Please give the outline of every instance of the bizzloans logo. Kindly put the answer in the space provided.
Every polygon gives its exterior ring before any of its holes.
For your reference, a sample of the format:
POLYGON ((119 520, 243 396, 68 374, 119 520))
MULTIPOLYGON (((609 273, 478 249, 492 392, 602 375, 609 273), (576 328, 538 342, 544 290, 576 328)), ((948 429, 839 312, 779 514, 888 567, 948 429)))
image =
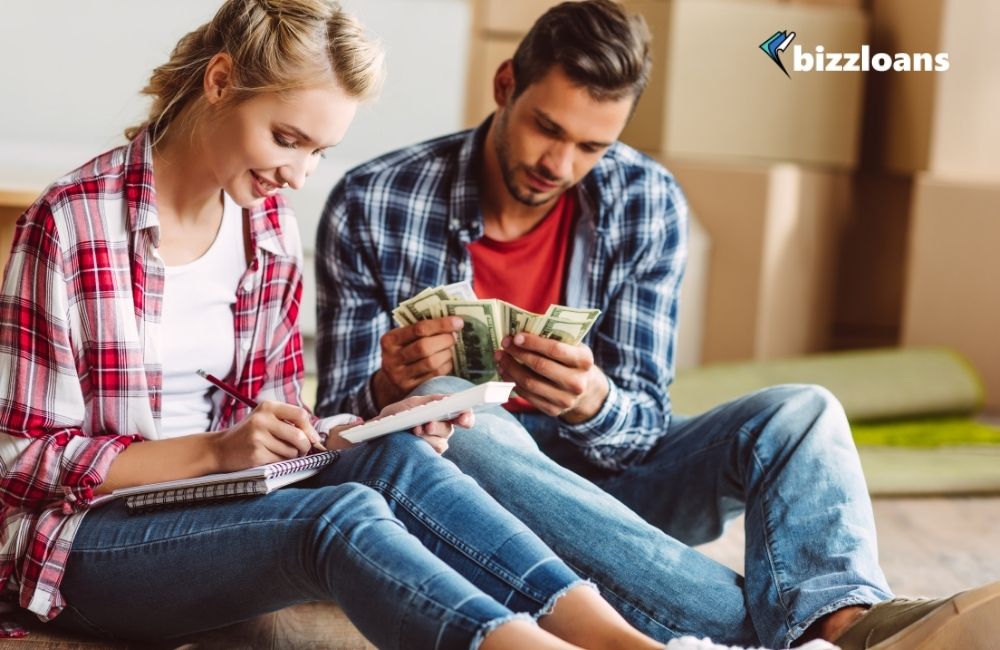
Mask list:
MULTIPOLYGON (((891 54, 880 52, 872 55, 868 45, 861 45, 861 52, 826 52, 824 46, 817 45, 814 52, 807 52, 798 44, 792 50, 793 62, 792 69, 797 72, 885 72, 889 71, 906 72, 943 72, 948 70, 950 66, 948 53, 899 53, 891 54)), ((790 76, 781 58, 781 54, 785 51, 795 38, 796 32, 778 31, 759 46, 786 76, 790 76)))

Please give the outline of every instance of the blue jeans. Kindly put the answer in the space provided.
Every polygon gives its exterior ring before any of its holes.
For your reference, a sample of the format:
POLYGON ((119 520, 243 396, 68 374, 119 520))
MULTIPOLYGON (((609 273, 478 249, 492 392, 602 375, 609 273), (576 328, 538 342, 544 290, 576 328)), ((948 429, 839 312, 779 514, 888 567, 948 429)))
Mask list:
MULTIPOLYGON (((555 419, 541 415, 520 415, 525 427, 501 408, 480 412, 476 429, 456 434, 446 455, 543 539, 570 566, 596 583, 604 596, 638 628, 663 641, 687 633, 730 644, 786 647, 822 615, 850 605, 869 605, 892 597, 878 563, 873 515, 859 461, 842 408, 827 390, 811 386, 780 386, 755 393, 692 418, 673 417, 668 430, 641 464, 620 472, 606 471, 586 461, 575 445, 558 436, 555 419), (743 511, 746 515, 745 578, 689 547, 719 537, 726 523, 743 511)), ((421 388, 422 392, 449 392, 468 385, 455 378, 437 378, 421 388)))
POLYGON ((224 501, 130 516, 119 501, 93 510, 84 517, 70 553, 62 589, 69 606, 52 622, 58 626, 112 637, 143 640, 167 638, 229 624, 301 602, 336 601, 364 635, 381 648, 474 648, 487 632, 512 617, 538 616, 546 612, 561 594, 582 581, 534 535, 449 462, 437 456, 428 444, 408 433, 398 433, 344 452, 339 460, 308 480, 259 498, 224 501))

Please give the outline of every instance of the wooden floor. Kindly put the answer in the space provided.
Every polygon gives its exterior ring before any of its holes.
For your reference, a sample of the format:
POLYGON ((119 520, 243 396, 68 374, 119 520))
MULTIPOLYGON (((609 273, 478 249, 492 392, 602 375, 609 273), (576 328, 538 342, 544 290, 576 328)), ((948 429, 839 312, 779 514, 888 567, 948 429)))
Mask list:
MULTIPOLYGON (((879 540, 881 564, 891 587, 898 595, 917 596, 939 596, 1000 579, 1000 497, 978 498, 950 498, 876 499, 873 503, 879 540)), ((722 538, 700 548, 703 552, 742 573, 744 537, 742 519, 733 522, 722 538)))

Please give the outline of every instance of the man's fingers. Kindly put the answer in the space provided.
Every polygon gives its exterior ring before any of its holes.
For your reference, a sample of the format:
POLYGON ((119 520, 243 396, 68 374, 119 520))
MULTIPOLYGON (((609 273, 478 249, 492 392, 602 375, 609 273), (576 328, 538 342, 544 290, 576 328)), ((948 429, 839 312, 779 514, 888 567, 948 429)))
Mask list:
POLYGON ((547 380, 561 390, 579 396, 586 389, 584 372, 573 366, 566 366, 548 357, 515 346, 511 346, 496 354, 493 358, 500 363, 505 357, 514 361, 508 361, 508 365, 529 369, 536 375, 547 380))
MULTIPOLYGON (((401 387, 406 394, 434 377, 449 375, 452 371, 453 367, 453 362, 449 355, 444 364, 436 368, 425 373, 407 377, 400 382, 401 387)), ((410 369, 410 365, 405 368, 410 369)))
POLYGON ((584 369, 593 364, 593 354, 589 347, 583 344, 571 345, 552 339, 528 333, 519 333, 513 336, 504 337, 502 344, 503 349, 521 349, 536 353, 549 358, 565 366, 584 369))
POLYGON ((412 325, 392 330, 382 337, 383 349, 387 346, 400 348, 407 345, 418 339, 439 334, 452 333, 461 330, 464 324, 461 318, 451 316, 419 321, 412 325))
POLYGON ((445 334, 432 337, 420 339, 401 349, 398 357, 407 367, 411 366, 425 372, 442 365, 443 361, 452 357, 451 349, 456 342, 450 334, 445 334))
POLYGON ((544 414, 552 416, 559 416, 567 410, 567 407, 562 404, 556 403, 524 386, 512 376, 503 373, 504 378, 510 381, 514 381, 518 384, 517 389, 517 395, 523 398, 544 414))
POLYGON ((576 399, 577 395, 563 390, 545 377, 538 374, 529 368, 515 361, 505 353, 497 365, 503 379, 515 382, 518 395, 525 398, 540 410, 549 415, 558 415, 571 408, 576 399))

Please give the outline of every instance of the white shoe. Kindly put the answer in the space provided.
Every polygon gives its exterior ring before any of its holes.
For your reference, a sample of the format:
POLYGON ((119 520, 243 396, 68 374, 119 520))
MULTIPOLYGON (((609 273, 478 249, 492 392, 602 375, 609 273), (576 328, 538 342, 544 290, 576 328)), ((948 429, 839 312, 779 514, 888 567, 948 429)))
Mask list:
MULTIPOLYGON (((762 648, 758 648, 754 649, 735 646, 728 646, 714 643, 709 638, 699 639, 689 636, 685 636, 680 638, 671 640, 666 646, 666 650, 767 650, 762 648)), ((835 646, 823 640, 814 640, 798 648, 798 650, 837 650, 835 646)))

